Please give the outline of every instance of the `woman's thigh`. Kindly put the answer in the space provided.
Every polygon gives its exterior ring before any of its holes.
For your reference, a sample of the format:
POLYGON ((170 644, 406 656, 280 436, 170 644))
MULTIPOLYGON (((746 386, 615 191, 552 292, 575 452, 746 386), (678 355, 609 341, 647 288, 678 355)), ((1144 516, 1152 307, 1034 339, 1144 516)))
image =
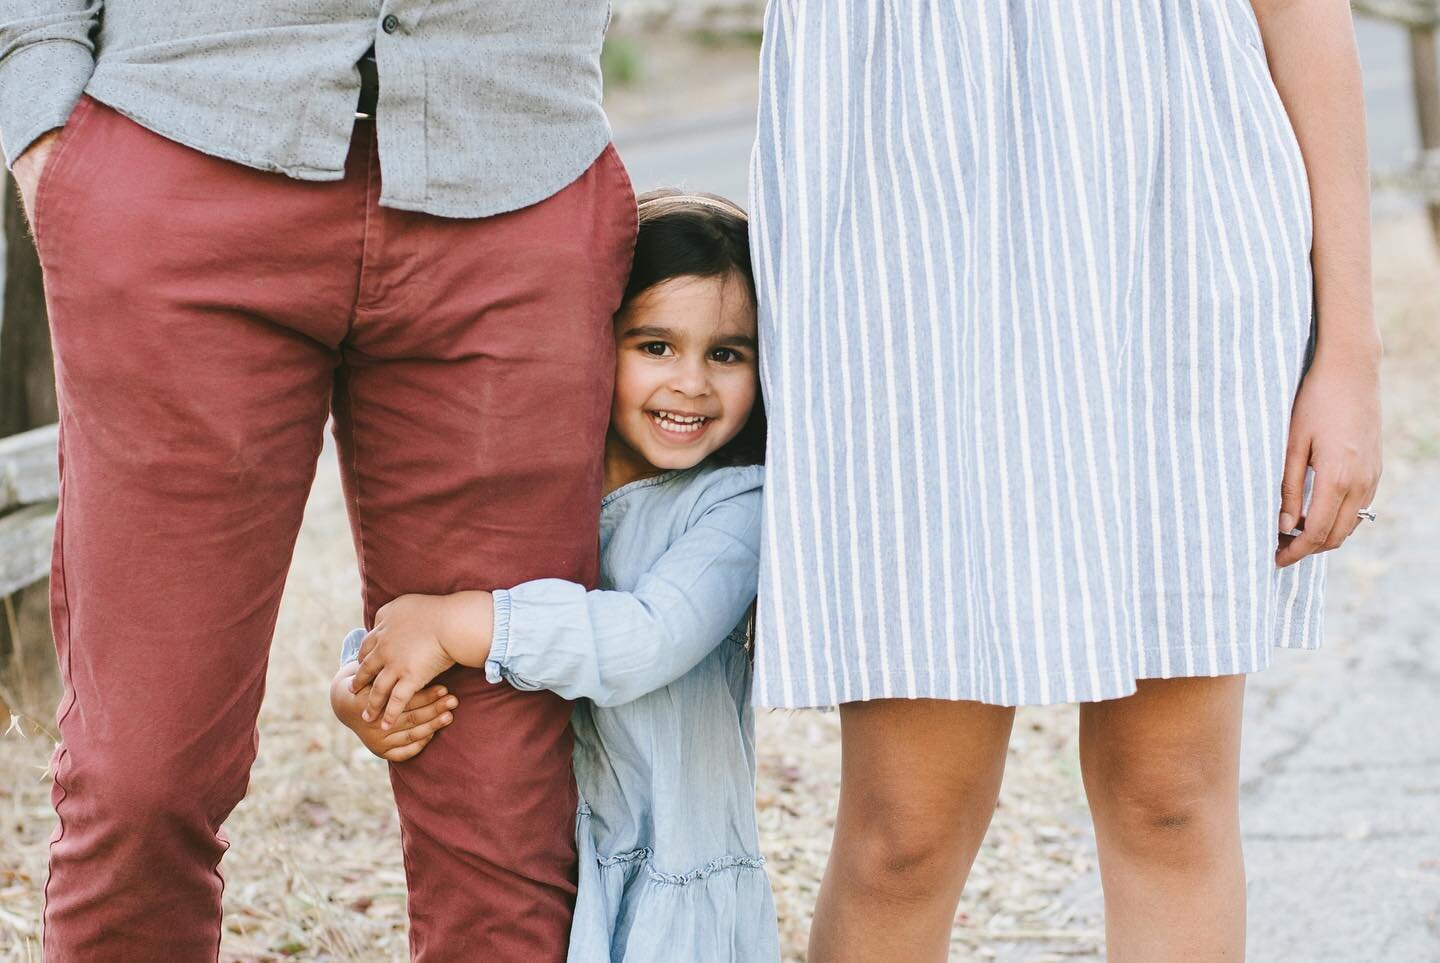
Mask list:
POLYGON ((963 852, 967 866, 989 823, 1001 782, 1014 709, 960 701, 891 699, 842 705, 842 789, 837 825, 838 845, 853 836, 868 837, 883 851, 885 863, 900 866, 925 861, 929 853, 948 863, 947 854, 958 856, 963 852))

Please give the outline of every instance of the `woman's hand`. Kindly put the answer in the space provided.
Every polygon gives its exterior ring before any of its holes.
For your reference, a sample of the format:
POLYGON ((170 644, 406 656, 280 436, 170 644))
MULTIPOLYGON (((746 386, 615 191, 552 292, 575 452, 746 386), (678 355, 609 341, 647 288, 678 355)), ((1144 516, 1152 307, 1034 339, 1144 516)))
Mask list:
POLYGON ((1358 512, 1371 506, 1381 473, 1381 457, 1378 347, 1368 346, 1326 352, 1323 342, 1303 380, 1293 408, 1282 484, 1277 567, 1288 566, 1311 554, 1339 547, 1361 522, 1358 512), (1308 512, 1302 506, 1307 467, 1313 467, 1315 474, 1308 512))
POLYGON ((418 693, 406 704, 392 731, 386 732, 361 717, 370 696, 370 691, 353 692, 350 685, 360 665, 351 661, 342 667, 332 682, 330 693, 332 709, 339 720, 354 732, 372 753, 390 762, 400 762, 412 758, 424 749, 439 730, 453 722, 452 712, 459 703, 442 686, 433 686, 418 693))
POLYGON ((382 731, 394 726, 404 706, 421 688, 455 664, 479 667, 488 659, 493 622, 493 605, 490 592, 464 592, 446 596, 404 595, 379 608, 374 625, 361 644, 359 669, 351 683, 352 693, 371 686, 371 693, 361 717, 367 723, 379 718, 382 731))

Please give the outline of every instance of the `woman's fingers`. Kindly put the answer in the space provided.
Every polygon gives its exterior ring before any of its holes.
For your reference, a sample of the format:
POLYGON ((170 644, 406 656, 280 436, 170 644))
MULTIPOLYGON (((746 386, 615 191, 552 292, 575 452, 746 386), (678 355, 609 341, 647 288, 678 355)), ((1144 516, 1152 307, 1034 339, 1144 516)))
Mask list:
POLYGON ((1342 482, 1317 474, 1310 504, 1305 514, 1301 533, 1277 552, 1277 565, 1283 567, 1294 563, 1316 552, 1324 550, 1337 523, 1339 509, 1348 491, 1342 482))
POLYGON ((1332 528, 1324 550, 1332 550, 1339 547, 1354 532, 1361 522, 1358 512, 1367 506, 1369 499, 1368 491, 1351 488, 1347 493, 1338 510, 1335 524, 1332 528))
POLYGON ((1281 484, 1281 502, 1277 530, 1283 535, 1290 535, 1298 526, 1303 510, 1304 489, 1310 458, 1310 446, 1308 438, 1293 438, 1287 448, 1281 484))

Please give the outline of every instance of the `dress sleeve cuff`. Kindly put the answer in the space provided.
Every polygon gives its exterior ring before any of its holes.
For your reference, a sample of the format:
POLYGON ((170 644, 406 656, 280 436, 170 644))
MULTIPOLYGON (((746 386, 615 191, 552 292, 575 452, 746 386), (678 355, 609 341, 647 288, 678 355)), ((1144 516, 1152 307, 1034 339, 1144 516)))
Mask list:
POLYGON ((342 665, 358 660, 359 654, 366 632, 364 628, 356 628, 347 634, 342 642, 341 661, 342 665))
POLYGON ((87 46, 73 40, 52 39, 38 42, 20 48, 0 62, 0 89, 6 92, 0 99, 0 137, 8 167, 41 135, 65 124, 95 69, 93 55, 87 46))
POLYGON ((489 656, 485 664, 486 679, 494 684, 504 681, 510 630, 511 598, 508 590, 500 589, 492 592, 493 608, 493 617, 492 640, 489 656))

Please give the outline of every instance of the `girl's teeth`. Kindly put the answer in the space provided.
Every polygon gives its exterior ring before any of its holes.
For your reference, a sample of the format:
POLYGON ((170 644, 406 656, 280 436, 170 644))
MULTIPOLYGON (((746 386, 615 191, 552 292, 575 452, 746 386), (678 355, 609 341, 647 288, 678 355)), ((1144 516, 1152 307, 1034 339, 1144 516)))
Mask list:
POLYGON ((680 433, 690 433, 698 430, 707 419, 701 416, 681 416, 665 413, 651 412, 651 417, 662 427, 669 431, 680 433))

